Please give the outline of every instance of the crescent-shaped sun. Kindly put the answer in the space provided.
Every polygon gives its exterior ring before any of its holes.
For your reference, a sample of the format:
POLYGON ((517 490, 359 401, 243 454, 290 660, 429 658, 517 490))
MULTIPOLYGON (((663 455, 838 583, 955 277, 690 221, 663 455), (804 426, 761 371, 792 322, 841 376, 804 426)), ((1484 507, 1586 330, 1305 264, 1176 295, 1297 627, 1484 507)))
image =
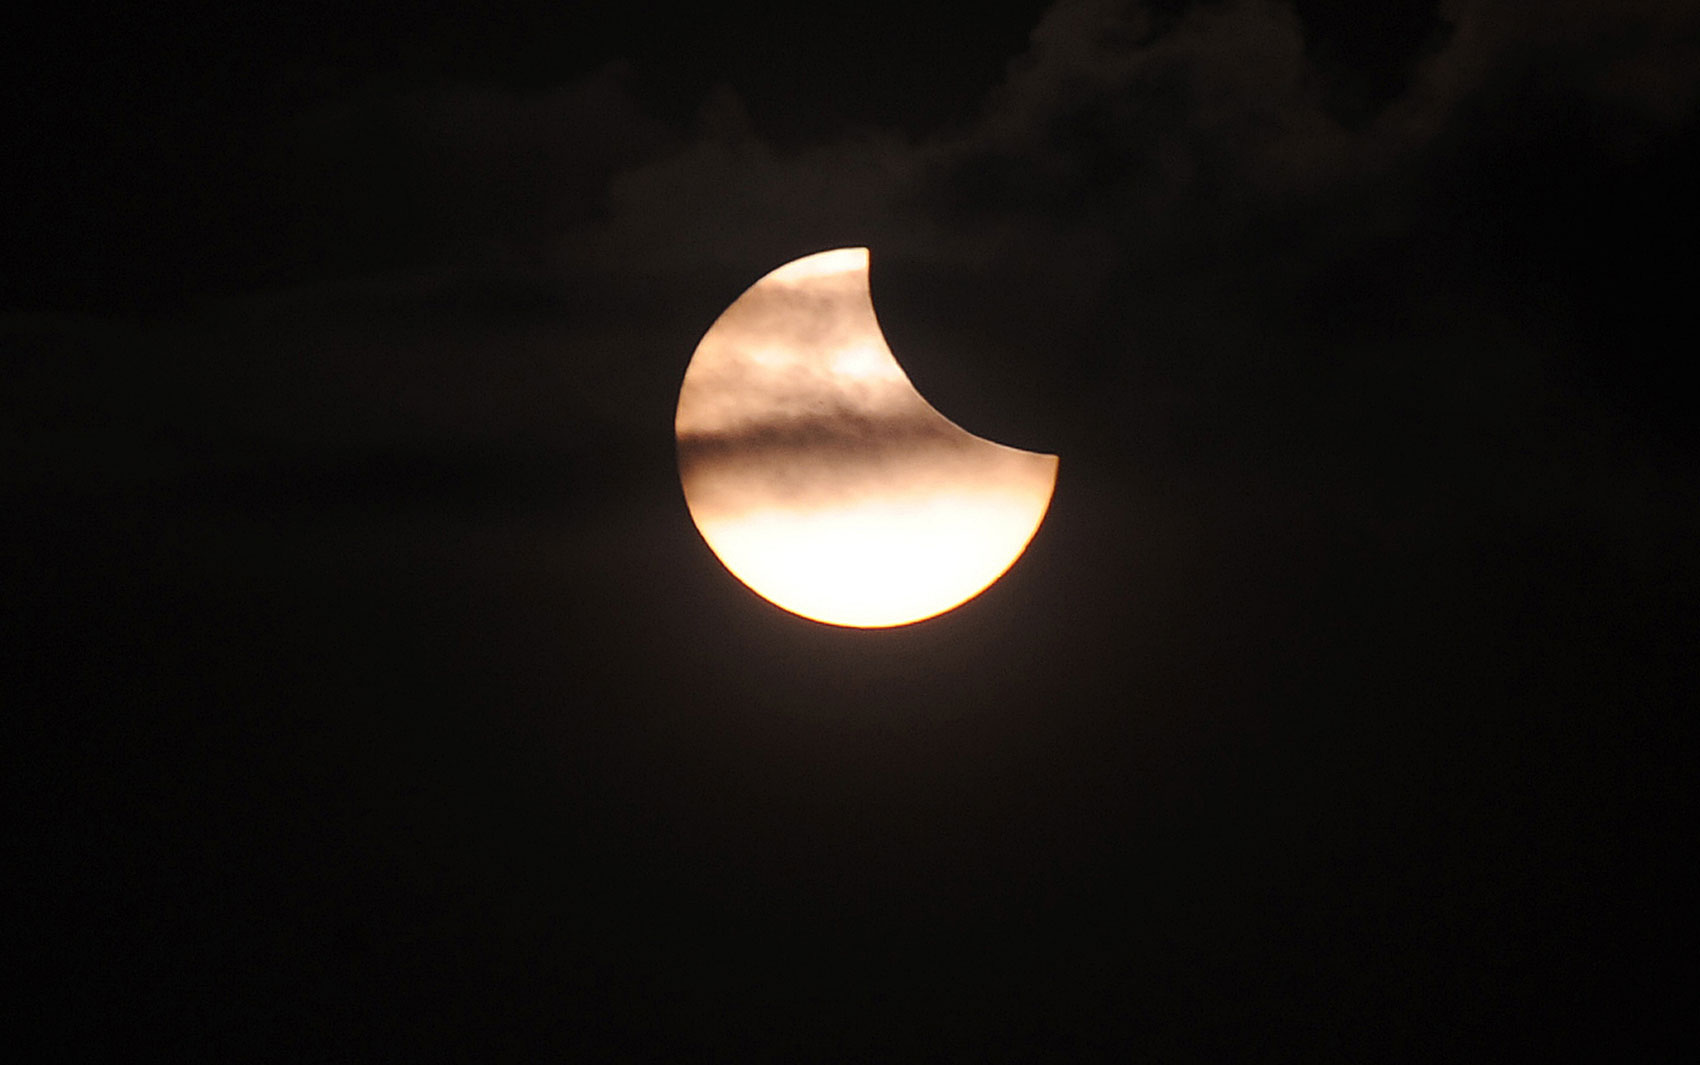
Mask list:
POLYGON ((713 324, 695 350, 681 386, 675 425, 681 481, 690 515, 705 540, 727 569, 762 597, 801 616, 837 625, 872 628, 908 624, 951 610, 989 587, 1021 556, 1046 514, 1056 482, 1058 458, 1003 446, 972 435, 937 412, 915 389, 885 342, 871 302, 867 248, 843 248, 803 257, 772 271, 743 293, 713 324))

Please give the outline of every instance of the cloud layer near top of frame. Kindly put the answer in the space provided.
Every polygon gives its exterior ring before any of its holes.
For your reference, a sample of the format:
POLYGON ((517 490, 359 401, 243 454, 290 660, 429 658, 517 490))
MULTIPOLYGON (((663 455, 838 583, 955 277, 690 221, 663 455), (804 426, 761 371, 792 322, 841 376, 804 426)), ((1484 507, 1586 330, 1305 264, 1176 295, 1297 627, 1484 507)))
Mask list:
POLYGON ((974 121, 917 140, 869 129, 826 142, 781 148, 760 138, 729 89, 707 100, 696 128, 668 151, 612 176, 602 217, 562 245, 568 257, 591 248, 651 264, 671 259, 775 261, 776 238, 792 248, 843 244, 840 234, 872 234, 888 254, 933 254, 996 247, 1014 227, 1144 229, 1196 204, 1236 213, 1246 202, 1324 193, 1350 182, 1426 165, 1425 152, 1454 150, 1446 139, 1507 99, 1536 123, 1552 108, 1600 107, 1625 126, 1627 141, 1690 116, 1700 84, 1700 20, 1694 5, 1569 3, 1533 14, 1509 2, 1445 3, 1435 13, 1436 32, 1404 56, 1403 90, 1364 122, 1343 122, 1329 98, 1331 75, 1293 7, 1259 0, 1200 5, 1164 16, 1141 4, 1074 0, 1055 5, 1033 30, 1029 51, 1013 61, 974 121))
MULTIPOLYGON (((292 101, 232 117, 217 109, 130 123, 44 207, 77 211, 75 228, 21 219, 64 252, 20 275, 14 293, 76 287, 93 306, 265 288, 448 262, 559 267, 565 261, 654 271, 674 262, 769 266, 812 248, 879 241, 883 251, 954 257, 996 246, 1020 220, 1056 227, 1160 219, 1187 203, 1315 193, 1370 174, 1422 165, 1425 152, 1456 150, 1448 140, 1500 107, 1535 125, 1577 105, 1602 109, 1626 140, 1688 120, 1697 88, 1696 4, 1576 0, 1530 8, 1504 0, 1380 5, 1373 14, 1328 0, 1210 2, 1064 0, 1049 8, 974 116, 925 130, 845 124, 843 132, 774 139, 749 118, 733 87, 710 91, 693 125, 680 127, 639 101, 658 72, 618 61, 543 85, 459 79, 409 86, 384 77, 343 85, 330 75, 275 94, 292 101), (94 180, 111 186, 82 202, 75 189, 94 180), (102 237, 98 248, 78 246, 79 234, 102 237)), ((46 127, 40 136, 75 149, 79 131, 46 127)), ((795 104, 832 114, 831 94, 795 104)))
MULTIPOLYGON (((730 87, 711 92, 684 128, 648 113, 632 87, 644 72, 614 63, 568 83, 528 91, 473 83, 401 90, 374 85, 297 109, 254 133, 258 176, 190 151, 174 170, 194 209, 120 205, 127 225, 158 225, 159 241, 136 238, 132 268, 94 281, 246 295, 135 342, 100 326, 101 342, 63 341, 165 391, 186 427, 234 426, 308 447, 408 447, 472 439, 592 448, 607 432, 653 433, 633 421, 651 394, 670 396, 691 347, 741 286, 804 252, 844 245, 875 246, 875 293, 885 270, 905 282, 881 311, 901 360, 939 408, 978 434, 1048 451, 1190 447, 1231 423, 1238 438, 1329 450, 1355 425, 1394 442, 1413 424, 1521 422, 1579 367, 1642 406, 1668 404, 1660 347, 1639 335, 1672 314, 1673 294, 1641 250, 1681 238, 1647 213, 1686 194, 1675 183, 1700 84, 1696 4, 1573 0, 1532 11, 1506 0, 1443 3, 1420 14, 1372 105, 1342 106, 1340 85, 1354 80, 1315 7, 1248 0, 1188 5, 1066 0, 1049 9, 974 117, 922 134, 866 127, 802 141, 767 137, 730 87), (952 380, 951 347, 972 342, 974 381, 952 380), (208 173, 248 190, 202 207, 208 173), (1024 406, 1038 424, 1003 426, 997 417, 1024 406)), ((99 435, 159 422, 158 401, 104 385, 99 435)), ((47 355, 12 393, 28 424, 67 371, 47 355)), ((54 327, 12 322, 33 337, 54 327)))

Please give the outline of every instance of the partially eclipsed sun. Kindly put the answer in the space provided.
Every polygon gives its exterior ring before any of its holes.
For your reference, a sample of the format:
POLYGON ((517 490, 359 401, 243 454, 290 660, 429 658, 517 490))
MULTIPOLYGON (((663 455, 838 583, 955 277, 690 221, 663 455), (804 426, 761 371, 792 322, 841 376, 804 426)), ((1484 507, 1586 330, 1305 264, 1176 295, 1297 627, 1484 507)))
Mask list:
POLYGON ((675 418, 681 482, 692 519, 714 553, 733 574, 760 595, 787 610, 824 623, 869 628, 908 624, 951 610, 989 587, 1015 562, 1040 526, 1054 489, 1059 460, 980 439, 946 419, 917 392, 885 343, 870 297, 867 248, 846 248, 800 258, 764 276, 726 310, 703 337, 686 371, 675 418))

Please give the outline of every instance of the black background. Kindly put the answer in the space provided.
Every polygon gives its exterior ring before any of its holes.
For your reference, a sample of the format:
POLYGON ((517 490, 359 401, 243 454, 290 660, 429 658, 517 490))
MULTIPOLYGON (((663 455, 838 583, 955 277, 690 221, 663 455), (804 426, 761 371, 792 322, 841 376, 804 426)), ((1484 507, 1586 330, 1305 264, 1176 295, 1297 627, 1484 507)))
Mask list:
POLYGON ((1477 1059, 1520 1050, 1666 1060, 1692 1053, 1694 442, 1689 390, 1698 40, 1693 5, 1562 5, 1537 17, 1508 4, 1184 4, 974 10, 869 3, 828 10, 450 5, 362 13, 345 5, 56 7, 52 26, 9 33, 16 113, 5 165, 5 746, 15 1027, 73 1057, 307 1060, 1477 1059), (1062 456, 1054 506, 1024 558, 988 592, 948 615, 895 631, 839 630, 791 617, 724 573, 688 521, 673 466, 671 411, 694 342, 743 287, 790 257, 866 243, 881 322, 923 395, 974 433, 1062 456))

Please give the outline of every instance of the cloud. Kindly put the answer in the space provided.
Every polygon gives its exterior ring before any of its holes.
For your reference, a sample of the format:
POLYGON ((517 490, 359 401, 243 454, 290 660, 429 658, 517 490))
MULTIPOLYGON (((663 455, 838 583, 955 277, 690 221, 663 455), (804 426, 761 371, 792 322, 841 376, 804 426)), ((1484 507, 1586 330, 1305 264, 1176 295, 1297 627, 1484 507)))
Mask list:
POLYGON ((604 216, 586 222, 562 242, 567 261, 648 273, 710 266, 765 270, 804 253, 839 246, 879 243, 886 247, 913 246, 919 236, 907 230, 898 206, 924 152, 898 134, 867 130, 819 145, 785 148, 766 142, 752 127, 737 94, 722 86, 706 99, 691 132, 678 149, 617 173, 608 185, 604 216))
POLYGON ((1399 89, 1371 113, 1342 116, 1329 86, 1339 61, 1303 8, 1254 0, 1187 6, 1064 0, 1049 10, 973 121, 920 136, 865 129, 794 147, 765 139, 729 88, 711 94, 687 129, 646 114, 617 65, 541 92, 461 85, 415 90, 370 89, 299 113, 273 131, 275 209, 242 242, 280 288, 127 344, 142 365, 160 364, 180 419, 149 417, 108 396, 118 425, 199 424, 331 447, 406 448, 462 439, 588 442, 600 432, 660 432, 690 348, 741 287, 781 262, 830 246, 872 245, 876 278, 902 275, 888 326, 937 343, 896 347, 913 375, 937 349, 928 398, 984 435, 1109 455, 1279 441, 1340 439, 1354 418, 1391 448, 1410 425, 1521 418, 1564 383, 1565 362, 1605 368, 1643 398, 1666 392, 1609 369, 1657 346, 1629 343, 1669 316, 1667 292, 1625 242, 1658 231, 1648 214, 1674 198, 1681 153, 1657 154, 1692 119, 1699 77, 1693 4, 1569 2, 1535 13, 1507 0, 1456 0, 1436 9, 1451 32, 1405 51, 1399 89), (1001 431, 997 410, 1029 410, 1044 431, 1001 431), (1612 263, 1609 286, 1590 266, 1602 247, 1612 263), (949 377, 955 351, 971 351, 972 370, 949 377))
POLYGON ((1151 177, 1182 184, 1199 176, 1210 154, 1231 150, 1242 171, 1235 176, 1253 184, 1300 180, 1307 174, 1326 169, 1338 151, 1340 132, 1323 112, 1297 16, 1285 5, 1252 2, 1200 7, 1168 25, 1161 25, 1141 6, 1092 0, 1058 3, 1035 28, 1030 52, 1013 64, 1010 78, 993 96, 981 125, 966 141, 966 146, 994 156, 1027 157, 1065 189, 1113 168, 1139 166, 1151 177))

